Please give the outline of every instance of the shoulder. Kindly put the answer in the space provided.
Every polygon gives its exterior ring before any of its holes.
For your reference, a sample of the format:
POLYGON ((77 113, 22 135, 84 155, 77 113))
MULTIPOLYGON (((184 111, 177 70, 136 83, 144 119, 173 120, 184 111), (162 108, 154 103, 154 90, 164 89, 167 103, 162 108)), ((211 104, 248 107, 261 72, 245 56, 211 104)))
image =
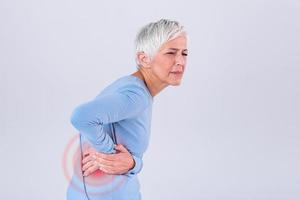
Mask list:
POLYGON ((143 81, 138 78, 134 76, 125 76, 119 80, 120 82, 117 92, 124 94, 128 97, 132 99, 135 99, 141 101, 145 104, 149 105, 151 103, 152 99, 151 95, 148 90, 146 86, 144 85, 143 81))
POLYGON ((148 105, 152 102, 152 97, 146 86, 142 80, 141 80, 137 77, 131 75, 127 75, 119 78, 106 87, 96 98, 103 96, 105 96, 111 94, 122 94, 126 96, 128 98, 133 100, 134 101, 138 101, 141 103, 148 105))

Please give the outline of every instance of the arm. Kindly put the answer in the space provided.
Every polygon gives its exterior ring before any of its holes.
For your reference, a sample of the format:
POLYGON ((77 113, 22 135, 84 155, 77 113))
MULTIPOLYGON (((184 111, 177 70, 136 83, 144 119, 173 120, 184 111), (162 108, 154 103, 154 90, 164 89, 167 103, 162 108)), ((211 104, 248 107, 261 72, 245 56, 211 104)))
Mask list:
POLYGON ((149 103, 147 97, 146 91, 142 88, 138 86, 134 85, 129 88, 127 88, 117 93, 107 95, 103 96, 100 96, 93 100, 83 104, 77 107, 73 112, 71 118, 71 122, 74 127, 80 131, 92 144, 94 148, 100 152, 107 153, 115 153, 113 141, 109 135, 103 131, 103 125, 106 124, 115 122, 120 121, 124 119, 133 117, 145 109, 149 103))

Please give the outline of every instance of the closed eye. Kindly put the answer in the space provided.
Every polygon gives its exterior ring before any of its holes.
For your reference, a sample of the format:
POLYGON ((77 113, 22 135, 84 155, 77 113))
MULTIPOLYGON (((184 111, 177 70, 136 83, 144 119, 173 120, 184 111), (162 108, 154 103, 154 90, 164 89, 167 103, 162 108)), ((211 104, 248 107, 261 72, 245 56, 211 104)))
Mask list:
MULTIPOLYGON (((168 52, 165 54, 168 54, 173 55, 177 53, 173 52, 168 52)), ((188 56, 188 54, 186 53, 182 53, 183 56, 188 56)))

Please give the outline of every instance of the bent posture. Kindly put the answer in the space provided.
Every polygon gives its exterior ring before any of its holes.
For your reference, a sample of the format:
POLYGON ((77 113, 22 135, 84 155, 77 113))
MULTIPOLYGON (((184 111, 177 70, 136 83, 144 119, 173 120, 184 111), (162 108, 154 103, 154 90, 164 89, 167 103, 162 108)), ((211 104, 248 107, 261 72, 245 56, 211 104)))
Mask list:
POLYGON ((135 41, 136 45, 136 53, 137 71, 131 74, 121 77, 108 86, 92 100, 76 107, 71 116, 71 124, 80 132, 81 140, 82 154, 77 163, 78 167, 75 167, 75 173, 69 186, 67 196, 68 200, 96 199, 107 200, 141 200, 140 185, 136 175, 142 170, 143 165, 142 158, 148 146, 150 135, 151 117, 153 98, 161 91, 169 85, 175 86, 180 84, 186 66, 187 46, 187 36, 183 26, 176 21, 163 19, 156 22, 150 23, 143 27, 138 33, 135 41), (113 132, 115 133, 118 144, 116 147, 113 141, 113 132))

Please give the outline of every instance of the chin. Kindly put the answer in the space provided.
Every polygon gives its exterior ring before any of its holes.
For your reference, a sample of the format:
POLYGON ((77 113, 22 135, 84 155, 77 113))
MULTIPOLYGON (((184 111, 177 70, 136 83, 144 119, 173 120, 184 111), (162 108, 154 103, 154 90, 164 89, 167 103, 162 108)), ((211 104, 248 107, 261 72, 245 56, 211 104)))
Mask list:
POLYGON ((181 84, 181 80, 176 80, 178 81, 172 81, 170 84, 170 85, 175 86, 179 86, 181 84))
POLYGON ((169 77, 168 84, 172 86, 179 86, 181 84, 182 78, 183 73, 179 75, 172 75, 169 77))

